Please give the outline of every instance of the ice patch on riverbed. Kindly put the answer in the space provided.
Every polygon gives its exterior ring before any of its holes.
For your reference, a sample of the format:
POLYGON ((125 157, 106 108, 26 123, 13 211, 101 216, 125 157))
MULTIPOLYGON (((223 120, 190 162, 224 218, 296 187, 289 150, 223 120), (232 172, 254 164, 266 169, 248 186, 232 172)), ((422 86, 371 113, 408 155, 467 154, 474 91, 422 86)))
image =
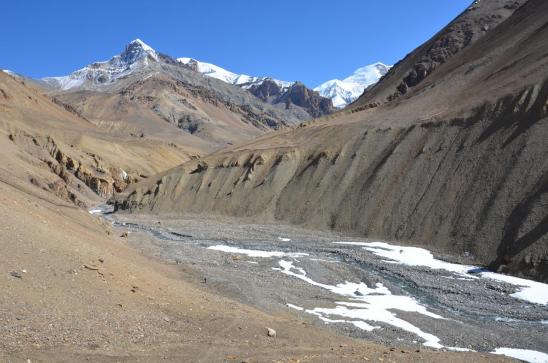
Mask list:
POLYGON ((100 209, 93 209, 88 211, 90 212, 88 213, 93 214, 98 214, 102 213, 102 210, 100 209))
POLYGON ((315 286, 323 288, 339 295, 347 297, 356 302, 336 302, 336 308, 323 308, 305 309, 306 312, 317 316, 326 323, 341 322, 350 323, 363 330, 370 331, 381 327, 369 325, 366 321, 381 322, 415 334, 424 339, 424 345, 435 348, 443 348, 439 338, 422 330, 406 321, 398 318, 396 314, 388 310, 397 310, 416 313, 436 319, 444 319, 443 317, 429 311, 412 297, 400 295, 394 295, 381 283, 376 283, 374 288, 370 288, 363 282, 358 283, 346 282, 335 285, 324 284, 315 281, 308 277, 304 269, 294 266, 292 261, 280 260, 279 264, 280 268, 273 268, 287 275, 295 277, 315 286), (330 316, 338 316, 347 320, 332 320, 330 316))
POLYGON ((548 362, 548 354, 532 350, 521 349, 509 348, 498 348, 491 352, 493 354, 503 355, 524 361, 531 363, 544 363, 548 362))
POLYGON ((431 252, 423 248, 399 246, 381 242, 333 242, 339 244, 360 246, 378 256, 391 260, 385 262, 398 263, 411 266, 425 266, 434 269, 446 270, 467 278, 483 277, 505 282, 522 288, 509 296, 539 304, 548 304, 548 284, 501 274, 485 271, 476 266, 455 264, 435 259, 431 252), (476 271, 480 271, 472 275, 470 274, 476 271))
POLYGON ((217 245, 208 247, 208 249, 213 250, 230 253, 241 254, 251 257, 269 258, 274 257, 303 257, 309 255, 306 253, 289 253, 278 251, 266 251, 245 249, 224 245, 217 245))

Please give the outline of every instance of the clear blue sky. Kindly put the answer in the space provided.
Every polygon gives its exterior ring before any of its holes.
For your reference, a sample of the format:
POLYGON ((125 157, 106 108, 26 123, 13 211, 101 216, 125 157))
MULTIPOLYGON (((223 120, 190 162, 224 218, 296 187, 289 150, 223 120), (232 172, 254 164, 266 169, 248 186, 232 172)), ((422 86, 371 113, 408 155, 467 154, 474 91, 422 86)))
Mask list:
POLYGON ((257 0, 131 1, 7 0, 2 2, 2 21, 0 25, 0 68, 6 68, 33 77, 65 75, 94 61, 105 60, 120 52, 129 41, 138 37, 157 50, 175 57, 186 56, 217 64, 234 72, 255 75, 266 75, 289 81, 300 80, 310 86, 315 86, 328 79, 345 77, 358 67, 378 61, 393 64, 430 37, 467 7, 472 0, 284 0, 269 1, 257 0))

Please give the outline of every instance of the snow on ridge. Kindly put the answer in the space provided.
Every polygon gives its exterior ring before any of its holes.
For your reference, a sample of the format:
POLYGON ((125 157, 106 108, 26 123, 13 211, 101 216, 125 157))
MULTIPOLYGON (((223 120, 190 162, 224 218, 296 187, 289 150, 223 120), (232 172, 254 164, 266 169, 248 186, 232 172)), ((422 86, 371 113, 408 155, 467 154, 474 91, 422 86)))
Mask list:
POLYGON ((2 69, 1 71, 5 73, 14 77, 20 77, 20 75, 10 70, 6 69, 2 69))
POLYGON ((366 88, 375 83, 384 75, 385 75, 392 66, 386 65, 380 62, 378 62, 359 68, 353 72, 353 74, 347 77, 342 80, 336 79, 329 80, 313 89, 318 92, 324 97, 331 98, 334 106, 340 108, 344 107, 358 98, 366 88))
POLYGON ((49 77, 42 78, 43 81, 62 90, 66 90, 85 86, 89 81, 93 85, 98 86, 110 83, 135 71, 149 64, 149 59, 155 61, 159 61, 159 55, 154 49, 139 39, 135 39, 126 45, 125 49, 121 54, 113 56, 109 61, 101 61, 92 63, 65 76, 49 77))
POLYGON ((266 80, 271 80, 277 84, 281 88, 287 88, 291 86, 293 82, 279 80, 268 77, 251 76, 244 74, 238 74, 234 73, 214 64, 200 61, 193 58, 186 57, 176 58, 181 63, 188 65, 195 64, 198 72, 199 72, 208 77, 215 78, 227 83, 240 86, 245 89, 247 89, 254 85, 260 84, 266 80))

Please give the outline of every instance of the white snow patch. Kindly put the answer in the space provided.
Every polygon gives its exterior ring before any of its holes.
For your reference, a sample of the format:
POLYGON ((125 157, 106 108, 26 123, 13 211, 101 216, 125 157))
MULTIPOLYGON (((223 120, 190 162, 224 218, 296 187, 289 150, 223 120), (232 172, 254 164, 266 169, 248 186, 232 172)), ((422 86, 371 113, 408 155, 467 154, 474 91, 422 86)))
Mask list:
POLYGON ((197 71, 208 77, 215 78, 227 83, 240 86, 245 89, 249 88, 253 85, 258 85, 268 79, 274 81, 281 89, 291 87, 292 82, 283 81, 266 77, 251 76, 243 74, 238 74, 234 73, 214 64, 200 61, 187 57, 181 57, 176 60, 186 65, 192 65, 196 67, 197 71))
POLYGON ((307 309, 306 312, 317 316, 326 323, 338 322, 351 323, 361 329, 369 331, 380 327, 369 325, 366 321, 381 322, 415 334, 424 339, 424 345, 435 348, 444 348, 440 343, 440 339, 397 317, 391 310, 397 310, 418 313, 436 319, 444 319, 443 317, 429 311, 412 297, 400 295, 394 295, 381 283, 376 283, 374 288, 369 287, 363 282, 358 283, 346 282, 335 285, 324 284, 315 281, 308 277, 304 269, 294 266, 292 261, 280 260, 278 263, 281 268, 273 268, 283 273, 300 279, 312 285, 320 287, 339 295, 351 298, 354 302, 336 302, 336 308, 321 308, 307 309), (331 320, 329 316, 337 316, 344 317, 344 320, 331 320))
POLYGON ((273 257, 299 257, 308 256, 308 253, 289 253, 278 251, 265 251, 257 250, 243 249, 235 247, 223 245, 217 245, 208 247, 208 249, 224 252, 231 253, 243 254, 252 257, 268 258, 273 257))
POLYGON ((288 242, 292 240, 290 238, 278 237, 278 240, 285 242, 288 242))
POLYGON ((301 307, 290 303, 287 303, 286 306, 288 306, 288 307, 299 311, 303 311, 305 309, 301 307))
POLYGON ((485 271, 482 272, 480 267, 476 266, 455 264, 435 259, 430 251, 422 248, 393 245, 383 242, 333 242, 337 244, 352 245, 360 246, 380 257, 389 259, 398 263, 411 266, 425 266, 434 269, 441 269, 455 273, 467 279, 471 279, 479 277, 487 278, 505 282, 522 288, 509 296, 534 303, 546 305, 548 302, 548 284, 511 276, 485 271), (481 271, 473 275, 470 274, 471 271, 481 271))
POLYGON ((102 213, 102 210, 100 209, 93 209, 88 211, 90 212, 88 213, 93 214, 97 214, 102 213))
POLYGON ((509 348, 501 347, 503 348, 497 348, 491 353, 494 354, 503 355, 531 363, 544 363, 548 362, 548 354, 541 352, 532 350, 509 348))
POLYGON ((548 305, 548 284, 546 284, 534 281, 492 272, 482 272, 480 276, 500 281, 506 282, 510 284, 522 287, 519 291, 510 295, 511 296, 523 300, 539 304, 548 305))

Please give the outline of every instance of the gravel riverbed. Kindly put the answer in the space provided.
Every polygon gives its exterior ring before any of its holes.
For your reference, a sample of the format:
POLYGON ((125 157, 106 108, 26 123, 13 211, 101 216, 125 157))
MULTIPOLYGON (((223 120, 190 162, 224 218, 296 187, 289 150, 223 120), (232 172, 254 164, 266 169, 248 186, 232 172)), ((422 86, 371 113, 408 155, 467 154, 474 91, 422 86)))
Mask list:
MULTIPOLYGON (((292 226, 248 224, 228 218, 206 219, 194 215, 175 218, 102 213, 106 210, 99 208, 97 212, 112 223, 117 233, 128 232, 128 241, 147 254, 168 263, 187 266, 192 270, 195 281, 218 293, 267 311, 286 310, 313 324, 326 324, 340 333, 381 343, 419 349, 423 346, 440 349, 491 352, 501 347, 536 351, 543 360, 542 352, 548 352, 548 308, 545 302, 537 303, 515 296, 526 288, 510 282, 503 276, 437 260, 428 261, 427 250, 372 243, 368 240, 344 237, 336 233, 312 231, 292 226), (390 252, 400 256, 390 257, 390 252)), ((548 285, 531 282, 536 289, 532 294, 546 296, 548 285)))

